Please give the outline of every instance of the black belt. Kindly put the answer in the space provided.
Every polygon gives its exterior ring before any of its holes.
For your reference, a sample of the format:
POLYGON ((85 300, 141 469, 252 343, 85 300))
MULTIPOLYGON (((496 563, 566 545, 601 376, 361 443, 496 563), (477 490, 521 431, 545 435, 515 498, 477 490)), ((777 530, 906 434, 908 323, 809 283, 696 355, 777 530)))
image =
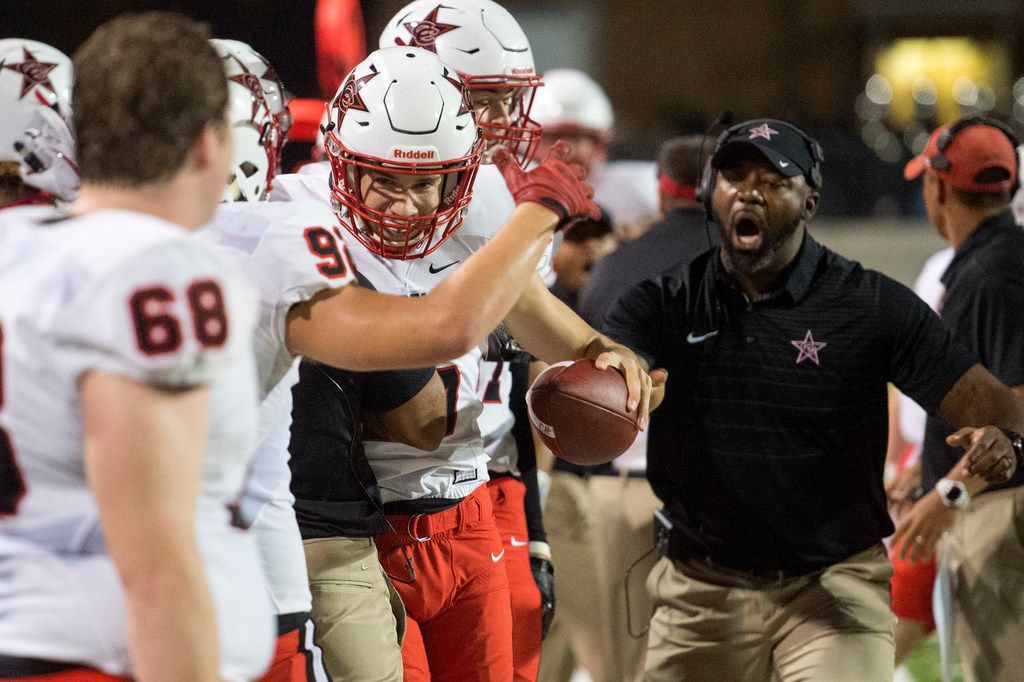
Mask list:
POLYGON ((294 612, 296 613, 280 614, 277 617, 277 628, 279 637, 290 632, 298 630, 303 627, 306 622, 311 618, 310 612, 294 612))
POLYGON ((632 470, 621 470, 609 465, 609 466, 600 470, 592 472, 591 475, 598 476, 623 477, 633 479, 646 479, 647 476, 646 471, 632 470))
POLYGON ((684 534, 677 529, 672 529, 669 533, 668 542, 661 544, 664 555, 676 562, 682 563, 696 561, 711 567, 720 569, 737 574, 736 577, 766 582, 777 582, 782 580, 804 576, 822 570, 822 567, 781 568, 777 569, 753 568, 711 554, 706 547, 699 547, 684 534))

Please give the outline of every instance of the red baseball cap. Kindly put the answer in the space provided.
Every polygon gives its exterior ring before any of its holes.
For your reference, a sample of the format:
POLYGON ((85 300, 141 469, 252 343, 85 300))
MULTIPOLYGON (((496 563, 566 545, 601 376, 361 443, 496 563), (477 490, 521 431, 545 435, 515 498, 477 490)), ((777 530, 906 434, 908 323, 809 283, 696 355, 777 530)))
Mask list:
POLYGON ((955 188, 968 192, 983 193, 996 193, 1010 189, 1015 183, 1018 170, 1016 149, 1007 134, 998 127, 979 121, 960 128, 946 144, 945 149, 940 152, 939 143, 944 134, 948 135, 951 126, 942 126, 932 133, 922 154, 910 160, 905 166, 904 177, 908 180, 917 179, 927 168, 955 188), (991 169, 1002 169, 1008 175, 998 174, 998 179, 986 179, 982 173, 991 169), (943 156, 948 163, 942 163, 943 156))

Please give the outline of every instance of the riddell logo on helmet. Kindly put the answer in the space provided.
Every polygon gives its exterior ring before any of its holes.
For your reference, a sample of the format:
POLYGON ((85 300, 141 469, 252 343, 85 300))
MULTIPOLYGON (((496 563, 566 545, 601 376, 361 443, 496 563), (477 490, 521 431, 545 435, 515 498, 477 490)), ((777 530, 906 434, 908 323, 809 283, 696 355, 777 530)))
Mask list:
POLYGON ((427 160, 437 158, 436 150, 432 149, 404 149, 396 147, 392 149, 392 154, 395 159, 410 160, 427 160))
POLYGON ((535 69, 529 68, 521 68, 513 67, 510 72, 514 75, 518 75, 533 74, 535 69))

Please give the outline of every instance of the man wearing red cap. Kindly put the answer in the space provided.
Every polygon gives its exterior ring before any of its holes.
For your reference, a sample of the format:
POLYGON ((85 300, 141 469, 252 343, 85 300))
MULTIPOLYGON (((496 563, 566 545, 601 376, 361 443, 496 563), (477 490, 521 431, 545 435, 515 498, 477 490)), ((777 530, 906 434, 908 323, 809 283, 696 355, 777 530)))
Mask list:
MULTIPOLYGON (((941 279, 947 290, 939 311, 944 321, 981 364, 1019 395, 1024 395, 1024 235, 1024 231, 1014 221, 1009 203, 1018 184, 1017 139, 1002 123, 976 116, 934 131, 923 153, 905 166, 906 179, 923 178, 923 196, 929 219, 956 252, 941 279)), ((1020 529, 1024 527, 1024 474, 1020 470, 1005 483, 978 488, 945 478, 961 456, 945 442, 953 428, 933 414, 927 420, 923 449, 922 484, 928 492, 900 521, 895 537, 926 539, 922 542, 904 543, 899 552, 914 561, 930 559, 941 537, 945 537, 940 552, 955 576, 956 628, 961 644, 965 680, 1008 680, 1019 675, 1024 663, 1024 652, 1019 644, 1024 638, 1024 581, 1020 579, 1024 553, 1020 529)), ((1008 434, 1019 458, 1022 444, 1019 435, 1008 434)))

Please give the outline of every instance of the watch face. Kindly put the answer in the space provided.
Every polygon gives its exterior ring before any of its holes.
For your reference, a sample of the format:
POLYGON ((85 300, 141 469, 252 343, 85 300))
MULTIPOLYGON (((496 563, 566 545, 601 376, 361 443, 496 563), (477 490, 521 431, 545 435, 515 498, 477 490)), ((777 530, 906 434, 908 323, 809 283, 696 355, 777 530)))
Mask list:
POLYGON ((947 499, 951 502, 955 502, 961 497, 962 491, 959 487, 952 487, 946 494, 947 499))

